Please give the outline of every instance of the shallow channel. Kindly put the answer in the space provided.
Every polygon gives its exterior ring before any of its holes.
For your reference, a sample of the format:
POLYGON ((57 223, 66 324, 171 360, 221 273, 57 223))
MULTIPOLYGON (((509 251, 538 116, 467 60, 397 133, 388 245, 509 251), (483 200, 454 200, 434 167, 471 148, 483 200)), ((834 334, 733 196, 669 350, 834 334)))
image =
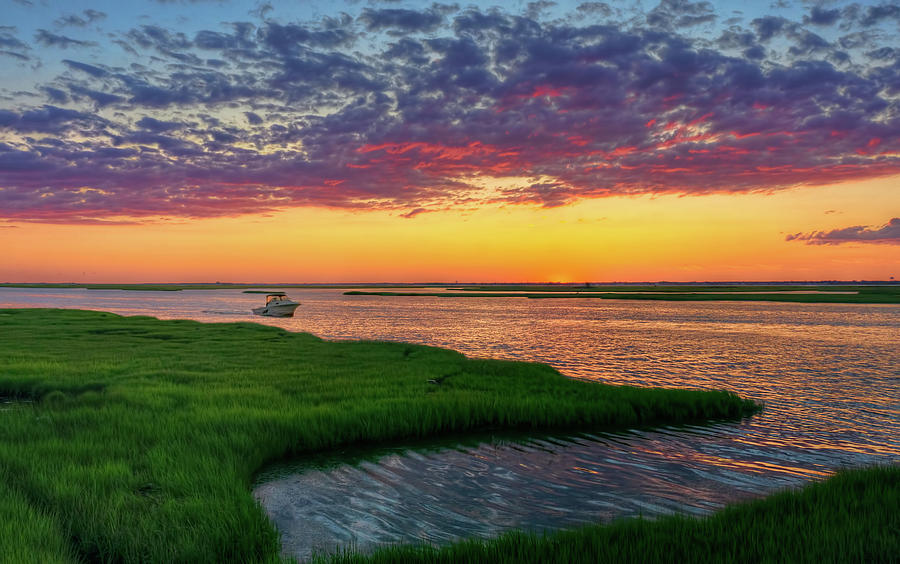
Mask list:
POLYGON ((365 553, 385 544, 424 542, 438 544, 469 537, 489 538, 514 528, 539 532, 632 516, 676 513, 705 514, 729 502, 757 496, 771 488, 798 484, 822 473, 814 468, 784 468, 793 461, 772 459, 769 466, 782 469, 781 475, 746 472, 741 465, 759 466, 762 461, 732 459, 730 466, 710 466, 713 448, 695 452, 696 445, 713 438, 725 428, 715 424, 610 433, 538 436, 510 435, 479 436, 392 448, 344 450, 310 458, 305 461, 275 465, 259 475, 254 494, 282 535, 283 553, 305 561, 315 553, 331 553, 350 546, 365 553), (692 460, 685 459, 685 453, 694 451, 692 460))

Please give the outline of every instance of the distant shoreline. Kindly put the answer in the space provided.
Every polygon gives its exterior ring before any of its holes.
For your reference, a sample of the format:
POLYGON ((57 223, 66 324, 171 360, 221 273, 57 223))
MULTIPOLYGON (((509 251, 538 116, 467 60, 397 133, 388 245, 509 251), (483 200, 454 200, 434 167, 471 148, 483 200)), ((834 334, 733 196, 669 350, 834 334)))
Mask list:
POLYGON ((270 291, 329 289, 349 290, 343 293, 350 296, 472 298, 502 298, 519 297, 533 299, 571 299, 575 298, 620 300, 695 301, 717 301, 870 304, 900 304, 900 282, 865 283, 729 283, 718 284, 707 283, 677 284, 645 284, 623 285, 586 283, 581 285, 564 284, 492 284, 488 285, 412 284, 334 284, 54 284, 20 284, 8 283, 0 284, 1 288, 115 290, 165 292, 188 290, 242 290, 246 293, 264 293, 270 291))
POLYGON ((816 281, 717 281, 597 282, 564 283, 550 282, 389 282, 307 283, 230 282, 170 283, 88 283, 66 282, 0 282, 0 288, 39 288, 104 289, 158 291, 236 289, 294 288, 301 289, 382 289, 393 288, 416 289, 456 289, 494 291, 525 290, 542 291, 599 291, 618 289, 624 291, 649 290, 662 292, 683 289, 723 290, 728 289, 738 290, 747 288, 779 290, 817 289, 824 288, 831 289, 882 286, 900 288, 900 280, 820 280, 816 281))

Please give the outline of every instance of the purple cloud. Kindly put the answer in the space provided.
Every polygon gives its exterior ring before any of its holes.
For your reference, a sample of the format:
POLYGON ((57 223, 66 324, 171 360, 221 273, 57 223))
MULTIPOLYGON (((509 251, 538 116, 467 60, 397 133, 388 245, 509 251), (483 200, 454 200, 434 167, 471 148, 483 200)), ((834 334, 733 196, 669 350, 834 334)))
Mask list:
POLYGON ((836 245, 850 243, 870 243, 900 245, 900 218, 892 218, 886 225, 877 228, 868 226, 854 226, 825 232, 821 231, 816 231, 805 233, 790 234, 786 236, 786 241, 803 241, 811 245, 836 245))
POLYGON ((97 42, 82 40, 78 40, 62 35, 52 33, 44 29, 38 29, 35 34, 35 41, 44 46, 49 47, 58 47, 63 49, 96 46, 97 42))
POLYGON ((584 2, 578 5, 576 11, 582 14, 586 14, 597 15, 605 17, 609 17, 613 15, 613 10, 607 3, 601 2, 595 2, 584 2))
POLYGON ((813 6, 810 11, 810 14, 803 18, 804 23, 812 24, 818 26, 831 26, 838 22, 841 16, 841 9, 826 9, 820 6, 813 6))
POLYGON ((647 21, 650 26, 683 28, 712 22, 717 19, 712 4, 706 1, 692 2, 685 0, 661 0, 660 4, 650 11, 647 15, 647 21))
POLYGON ((394 30, 406 33, 411 32, 427 32, 436 30, 443 21, 443 15, 436 9, 421 11, 406 9, 377 9, 365 8, 359 18, 368 31, 394 30))
POLYGON ((402 214, 399 216, 404 218, 409 219, 413 218, 423 213, 427 213, 434 210, 429 210, 425 208, 419 207, 402 214))
POLYGON ((0 49, 0 55, 2 55, 17 59, 21 61, 29 61, 31 58, 23 53, 0 49))
POLYGON ((91 9, 87 9, 82 12, 83 16, 76 14, 67 14, 60 17, 53 23, 60 27, 72 26, 79 27, 85 27, 92 23, 106 19, 107 14, 103 12, 91 9))
POLYGON ((6 26, 0 25, 0 55, 16 59, 23 62, 32 60, 27 53, 30 49, 28 45, 22 41, 17 36, 17 29, 13 26, 6 26))
POLYGON ((0 26, 0 47, 8 49, 28 50, 28 45, 16 37, 16 28, 11 26, 0 26))
POLYGON ((865 26, 872 26, 877 24, 884 20, 893 20, 900 23, 900 6, 893 3, 886 3, 880 5, 868 6, 861 17, 861 24, 865 26))
MULTIPOLYGON (((665 1, 643 19, 584 23, 579 17, 543 20, 536 4, 530 17, 500 11, 433 6, 421 11, 364 9, 359 19, 343 16, 312 22, 242 22, 189 34, 150 24, 116 36, 133 62, 123 65, 118 59, 62 60, 65 71, 33 92, 45 103, 0 109, 0 217, 21 221, 118 221, 124 218, 223 216, 305 206, 393 210, 410 217, 427 210, 494 205, 563 206, 582 199, 635 194, 699 194, 767 191, 900 174, 900 69, 894 48, 860 21, 871 13, 842 14, 837 24, 858 26, 839 41, 806 30, 806 23, 770 16, 698 39, 690 30, 717 20, 709 2, 665 1), (503 179, 504 189, 484 190, 484 178, 503 179)), ((11 29, 0 27, 0 46, 24 48, 11 29)), ((580 12, 613 17, 605 3, 587 3, 580 12)), ((871 12, 877 22, 890 21, 891 11, 871 12)), ((832 17, 815 11, 815 25, 832 17)))

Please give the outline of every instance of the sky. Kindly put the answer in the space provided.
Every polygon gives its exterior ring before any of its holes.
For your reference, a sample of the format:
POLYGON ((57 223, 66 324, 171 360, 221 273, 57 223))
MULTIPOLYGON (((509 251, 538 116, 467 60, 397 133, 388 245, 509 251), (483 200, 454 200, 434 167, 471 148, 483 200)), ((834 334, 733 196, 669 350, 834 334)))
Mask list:
POLYGON ((882 1, 717 2, 674 0, 655 2, 508 2, 501 5, 359 0, 308 1, 168 0, 106 1, 3 0, 0 56, 0 282, 514 282, 808 280, 887 280, 900 272, 900 6, 882 1))

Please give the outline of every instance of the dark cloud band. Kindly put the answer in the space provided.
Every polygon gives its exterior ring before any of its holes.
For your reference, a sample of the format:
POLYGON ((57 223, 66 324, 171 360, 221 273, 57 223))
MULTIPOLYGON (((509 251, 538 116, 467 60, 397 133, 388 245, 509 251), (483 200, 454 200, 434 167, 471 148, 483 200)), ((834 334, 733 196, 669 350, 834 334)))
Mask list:
MULTIPOLYGON (((0 217, 34 221, 85 221, 166 216, 205 217, 260 212, 298 205, 397 210, 411 217, 428 210, 489 204, 565 205, 580 199, 647 193, 699 194, 765 191, 900 174, 900 50, 866 30, 895 18, 890 8, 850 13, 814 10, 801 23, 770 16, 711 35, 692 32, 718 21, 710 3, 667 0, 639 20, 611 21, 615 11, 604 3, 584 3, 574 18, 542 20, 550 5, 533 5, 527 15, 435 4, 424 10, 364 8, 357 20, 345 15, 312 22, 237 23, 192 34, 148 24, 116 38, 133 62, 126 66, 74 56, 83 42, 41 30, 36 42, 69 49, 64 73, 34 91, 45 103, 0 110, 0 217), (806 27, 853 25, 855 47, 831 42, 806 27), (502 188, 485 188, 492 178, 503 179, 502 188)), ((0 47, 29 49, 11 30, 0 27, 0 47)))
POLYGON ((835 245, 851 243, 867 243, 900 245, 900 218, 892 218, 888 223, 881 227, 855 226, 823 232, 819 231, 786 235, 786 241, 802 241, 812 245, 835 245))

